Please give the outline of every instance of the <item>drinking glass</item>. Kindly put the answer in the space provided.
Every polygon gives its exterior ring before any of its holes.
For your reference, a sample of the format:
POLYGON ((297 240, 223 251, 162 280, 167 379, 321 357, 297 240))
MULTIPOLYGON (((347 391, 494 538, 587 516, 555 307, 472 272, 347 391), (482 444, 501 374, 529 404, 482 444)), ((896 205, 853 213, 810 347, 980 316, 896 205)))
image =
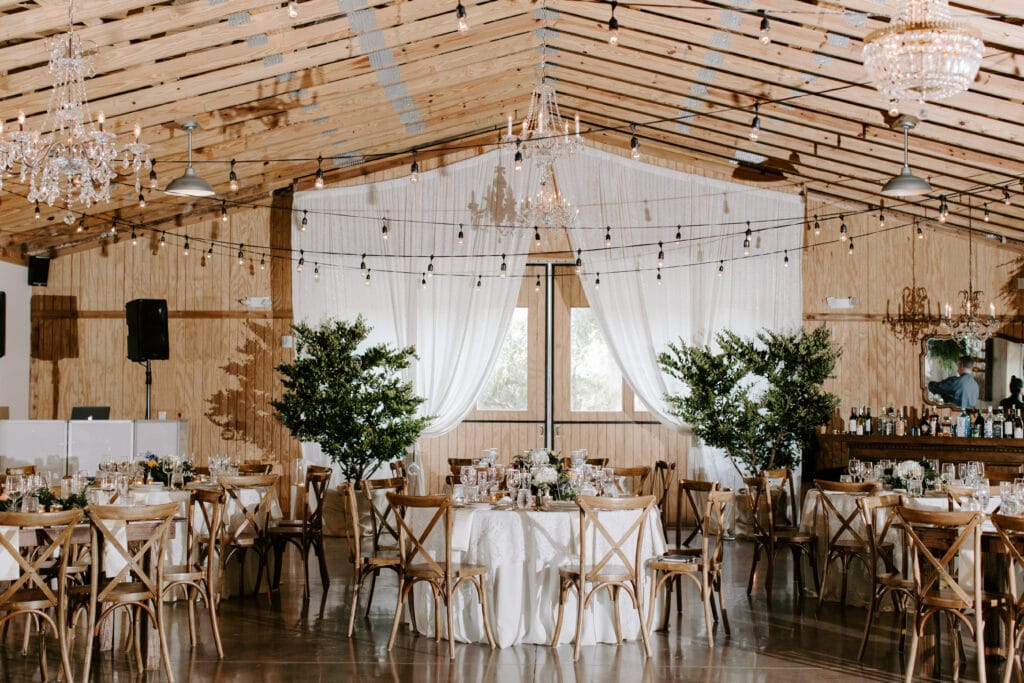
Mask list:
POLYGON ((462 484, 467 486, 475 484, 477 480, 477 474, 475 468, 472 466, 462 466, 460 470, 460 480, 462 484))
POLYGON ((941 467, 941 479, 944 484, 952 484, 956 478, 956 466, 952 463, 944 463, 941 467))
POLYGON ((923 479, 920 477, 908 477, 907 482, 907 492, 910 497, 919 497, 923 495, 923 479))
POLYGON ((990 496, 990 484, 988 479, 982 478, 977 479, 973 489, 973 497, 978 506, 978 510, 985 511, 989 502, 990 496))
POLYGON ((517 508, 521 510, 528 509, 531 505, 531 500, 532 496, 530 494, 529 489, 523 488, 518 491, 516 502, 517 508))
POLYGON ((858 481, 860 476, 863 475, 862 462, 855 458, 850 458, 848 462, 848 473, 853 477, 853 481, 858 481))
POLYGON ((512 500, 516 500, 516 496, 520 485, 521 478, 518 470, 511 469, 506 472, 506 486, 509 496, 512 500))
POLYGON ((465 501, 465 485, 461 484, 454 484, 452 488, 452 493, 454 503, 460 504, 465 501))

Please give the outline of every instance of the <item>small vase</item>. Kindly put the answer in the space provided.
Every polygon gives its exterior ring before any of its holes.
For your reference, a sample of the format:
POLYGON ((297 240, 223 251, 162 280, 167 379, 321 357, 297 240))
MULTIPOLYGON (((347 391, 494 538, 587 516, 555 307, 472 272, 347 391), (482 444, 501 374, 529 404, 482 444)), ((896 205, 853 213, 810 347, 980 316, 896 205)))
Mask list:
POLYGON ((549 487, 545 486, 541 488, 540 502, 539 502, 541 507, 550 507, 553 500, 549 487))

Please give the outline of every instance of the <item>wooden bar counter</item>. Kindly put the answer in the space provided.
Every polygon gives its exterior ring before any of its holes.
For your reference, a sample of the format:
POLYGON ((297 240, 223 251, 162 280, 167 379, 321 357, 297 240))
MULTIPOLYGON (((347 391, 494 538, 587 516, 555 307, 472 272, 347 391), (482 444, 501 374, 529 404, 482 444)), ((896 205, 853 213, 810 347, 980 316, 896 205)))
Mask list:
POLYGON ((1024 463, 1024 439, 990 439, 924 436, 910 437, 859 436, 846 434, 819 434, 817 452, 808 453, 804 466, 804 477, 846 467, 850 458, 869 460, 889 459, 898 461, 907 460, 937 459, 943 462, 981 461, 993 465, 1019 465, 1024 463))

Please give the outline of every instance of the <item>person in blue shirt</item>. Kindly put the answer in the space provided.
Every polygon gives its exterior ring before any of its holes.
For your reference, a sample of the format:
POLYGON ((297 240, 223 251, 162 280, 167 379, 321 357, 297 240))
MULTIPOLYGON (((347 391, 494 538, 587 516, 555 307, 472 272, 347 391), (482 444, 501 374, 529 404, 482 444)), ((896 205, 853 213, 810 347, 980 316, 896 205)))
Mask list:
POLYGON ((931 393, 936 394, 946 403, 955 405, 963 409, 977 407, 979 395, 979 387, 972 375, 974 362, 972 356, 964 355, 958 359, 957 368, 957 374, 940 381, 932 381, 928 383, 928 388, 931 393))

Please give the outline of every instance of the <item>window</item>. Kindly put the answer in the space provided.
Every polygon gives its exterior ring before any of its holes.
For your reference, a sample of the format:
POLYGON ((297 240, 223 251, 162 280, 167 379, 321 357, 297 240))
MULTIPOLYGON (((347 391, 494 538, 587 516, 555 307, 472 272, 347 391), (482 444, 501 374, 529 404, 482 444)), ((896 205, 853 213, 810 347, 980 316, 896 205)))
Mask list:
POLYGON ((598 325, 594 312, 590 308, 572 307, 570 321, 570 411, 607 412, 621 411, 623 403, 623 380, 616 363, 598 325))
POLYGON ((524 411, 528 409, 528 307, 517 307, 514 311, 496 363, 477 405, 478 410, 509 411, 524 411))

